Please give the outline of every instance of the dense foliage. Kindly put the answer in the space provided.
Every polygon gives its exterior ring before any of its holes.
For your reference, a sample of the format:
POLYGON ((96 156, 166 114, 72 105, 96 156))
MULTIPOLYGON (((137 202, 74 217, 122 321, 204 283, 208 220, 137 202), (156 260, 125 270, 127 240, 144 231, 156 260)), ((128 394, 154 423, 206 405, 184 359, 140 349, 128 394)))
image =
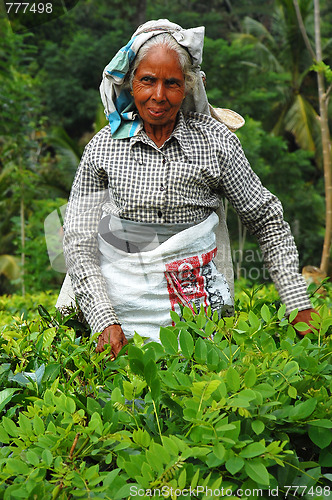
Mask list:
MULTIPOLYGON (((66 3, 68 10, 66 14, 21 32, 13 24, 14 32, 5 17, 0 18, 1 45, 0 76, 1 113, 0 130, 0 293, 11 293, 20 286, 28 292, 41 291, 44 283, 56 289, 63 277, 52 270, 43 244, 44 222, 47 213, 63 205, 68 196, 73 177, 83 148, 92 135, 105 124, 98 89, 103 68, 115 53, 128 39, 138 24, 148 19, 166 17, 186 27, 204 25, 206 29, 203 69, 207 76, 207 93, 212 106, 232 108, 246 117, 246 124, 239 132, 246 154, 265 185, 282 199, 286 220, 290 223, 299 248, 301 265, 319 265, 324 233, 324 187, 320 139, 317 125, 318 105, 316 78, 295 18, 293 2, 286 0, 242 0, 238 2, 215 0, 205 3, 198 0, 183 0, 176 2, 157 0, 113 1, 111 9, 108 1, 81 0, 66 3), (19 270, 22 276, 17 280, 19 270)), ((253 278, 260 282, 266 279, 256 241, 249 236, 244 240, 236 215, 229 209, 229 225, 234 255, 244 247, 245 255, 238 267, 248 279, 251 266, 258 270, 253 278), (255 261, 250 257, 254 251, 255 261)), ((330 21, 329 1, 321 0, 321 27, 327 83, 331 64, 330 21)), ((313 1, 301 0, 300 5, 308 36, 313 38, 313 1)))
MULTIPOLYGON (((302 338, 284 316, 285 308, 279 306, 275 289, 263 287, 236 293, 237 313, 233 318, 208 318, 202 311, 195 315, 188 309, 183 309, 182 318, 171 312, 173 326, 160 329, 160 343, 145 343, 139 332, 115 361, 110 361, 108 351, 96 355, 94 339, 74 311, 62 316, 51 307, 38 306, 39 316, 27 313, 21 318, 19 302, 16 319, 2 326, 0 345, 0 412, 0 496, 6 500, 97 498, 111 500, 140 497, 189 498, 193 499, 244 498, 297 498, 326 500, 331 495, 332 439, 332 349, 331 288, 312 299, 320 315, 313 318, 314 332, 302 338)), ((300 332, 305 326, 299 323, 296 328, 300 332)))
MULTIPOLYGON (((291 325, 295 312, 288 319, 272 285, 240 290, 241 281, 237 281, 236 316, 221 320, 184 309, 181 318, 172 312, 169 327, 160 329, 160 343, 145 343, 138 330, 128 349, 112 362, 108 352, 96 354, 95 341, 78 310, 68 310, 64 316, 53 308, 63 275, 58 267, 51 265, 45 242, 45 221, 51 212, 60 220, 84 145, 105 124, 98 89, 103 68, 142 21, 165 17, 186 27, 204 25, 206 29, 203 69, 206 73, 208 98, 213 106, 233 109, 244 116, 247 124, 237 133, 252 166, 267 187, 280 198, 300 251, 300 265, 319 265, 324 229, 324 184, 318 118, 316 71, 308 54, 295 17, 293 0, 212 0, 204 3, 199 0, 66 1, 67 14, 24 30, 0 17, 0 234, 0 499, 13 500, 96 498, 112 500, 155 497, 205 499, 303 498, 307 500, 331 498, 332 388, 332 289, 328 285, 311 299, 319 314, 313 317, 314 333, 301 337, 305 324, 291 325), (21 289, 26 295, 9 295, 21 289)), ((256 283, 269 280, 256 241, 247 234, 226 202, 236 274, 256 283)), ((331 83, 332 48, 330 29, 332 18, 328 0, 320 0, 326 82, 331 83)), ((313 0, 298 0, 309 38, 313 38, 313 0)))

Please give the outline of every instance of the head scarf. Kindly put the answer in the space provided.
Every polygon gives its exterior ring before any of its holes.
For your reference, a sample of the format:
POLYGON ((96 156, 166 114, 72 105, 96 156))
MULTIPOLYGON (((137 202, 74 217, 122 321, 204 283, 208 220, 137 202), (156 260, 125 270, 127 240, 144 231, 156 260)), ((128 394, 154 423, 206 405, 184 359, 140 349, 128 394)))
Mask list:
POLYGON ((204 40, 204 27, 186 29, 165 19, 161 19, 154 21, 149 21, 138 28, 133 35, 130 41, 122 48, 118 52, 104 70, 100 90, 101 97, 105 110, 105 114, 110 124, 113 139, 120 139, 135 136, 143 127, 143 123, 135 107, 133 98, 128 89, 124 89, 124 81, 129 69, 141 46, 149 39, 163 32, 170 33, 179 44, 187 49, 192 59, 194 70, 198 75, 196 88, 193 94, 186 96, 181 107, 185 111, 194 111, 210 115, 209 106, 200 70, 204 40))

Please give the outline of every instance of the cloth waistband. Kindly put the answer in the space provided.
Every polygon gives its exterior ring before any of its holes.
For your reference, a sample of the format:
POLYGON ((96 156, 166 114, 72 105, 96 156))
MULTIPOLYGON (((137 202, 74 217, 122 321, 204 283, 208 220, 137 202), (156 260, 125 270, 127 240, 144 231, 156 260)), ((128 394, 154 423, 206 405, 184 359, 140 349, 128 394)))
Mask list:
POLYGON ((128 253, 136 253, 153 250, 168 239, 178 233, 203 221, 188 223, 165 223, 161 224, 155 223, 143 223, 119 218, 113 215, 109 215, 102 218, 98 227, 98 232, 102 239, 116 248, 128 253))

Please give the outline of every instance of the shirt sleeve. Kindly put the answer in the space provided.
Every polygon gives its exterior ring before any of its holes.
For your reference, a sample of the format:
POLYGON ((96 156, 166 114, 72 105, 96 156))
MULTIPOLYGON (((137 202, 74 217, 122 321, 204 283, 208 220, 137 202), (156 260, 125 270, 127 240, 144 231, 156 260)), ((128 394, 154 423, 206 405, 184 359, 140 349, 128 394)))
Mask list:
POLYGON ((66 211, 64 223, 64 239, 63 243, 66 266, 71 279, 75 296, 84 315, 93 332, 101 332, 108 326, 119 323, 118 319, 107 294, 106 284, 101 272, 98 245, 98 224, 101 218, 102 206, 108 195, 107 184, 108 184, 106 171, 95 166, 93 159, 93 147, 90 142, 85 149, 73 183, 66 211))
POLYGON ((282 205, 278 198, 265 188, 250 166, 237 137, 233 135, 230 140, 231 148, 229 152, 222 154, 221 163, 221 189, 238 214, 243 224, 247 227, 249 231, 257 237, 267 268, 279 294, 281 300, 286 306, 287 315, 294 309, 303 310, 312 307, 307 294, 307 286, 305 280, 299 272, 299 261, 297 248, 288 223, 284 219, 282 205))

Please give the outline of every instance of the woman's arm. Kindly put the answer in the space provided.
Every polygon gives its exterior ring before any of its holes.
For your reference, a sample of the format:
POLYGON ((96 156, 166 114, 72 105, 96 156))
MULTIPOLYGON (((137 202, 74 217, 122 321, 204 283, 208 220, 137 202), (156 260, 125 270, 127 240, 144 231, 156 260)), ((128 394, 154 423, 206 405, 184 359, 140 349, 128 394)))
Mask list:
POLYGON ((307 287, 306 283, 298 269, 299 265, 297 248, 288 223, 284 221, 282 206, 278 198, 265 188, 250 166, 245 156, 240 143, 235 135, 230 139, 231 143, 232 153, 221 159, 221 181, 220 188, 237 212, 242 222, 252 234, 256 235, 267 267, 278 291, 282 302, 286 304, 287 315, 294 309, 307 310, 312 307, 306 291, 307 287))
POLYGON ((85 149, 74 180, 66 212, 64 224, 64 252, 66 263, 76 298, 87 321, 94 332, 103 332, 106 327, 120 323, 111 304, 107 293, 106 284, 101 272, 99 260, 98 241, 98 224, 101 216, 102 206, 108 195, 108 182, 106 172, 97 166, 94 160, 94 137, 85 149))

